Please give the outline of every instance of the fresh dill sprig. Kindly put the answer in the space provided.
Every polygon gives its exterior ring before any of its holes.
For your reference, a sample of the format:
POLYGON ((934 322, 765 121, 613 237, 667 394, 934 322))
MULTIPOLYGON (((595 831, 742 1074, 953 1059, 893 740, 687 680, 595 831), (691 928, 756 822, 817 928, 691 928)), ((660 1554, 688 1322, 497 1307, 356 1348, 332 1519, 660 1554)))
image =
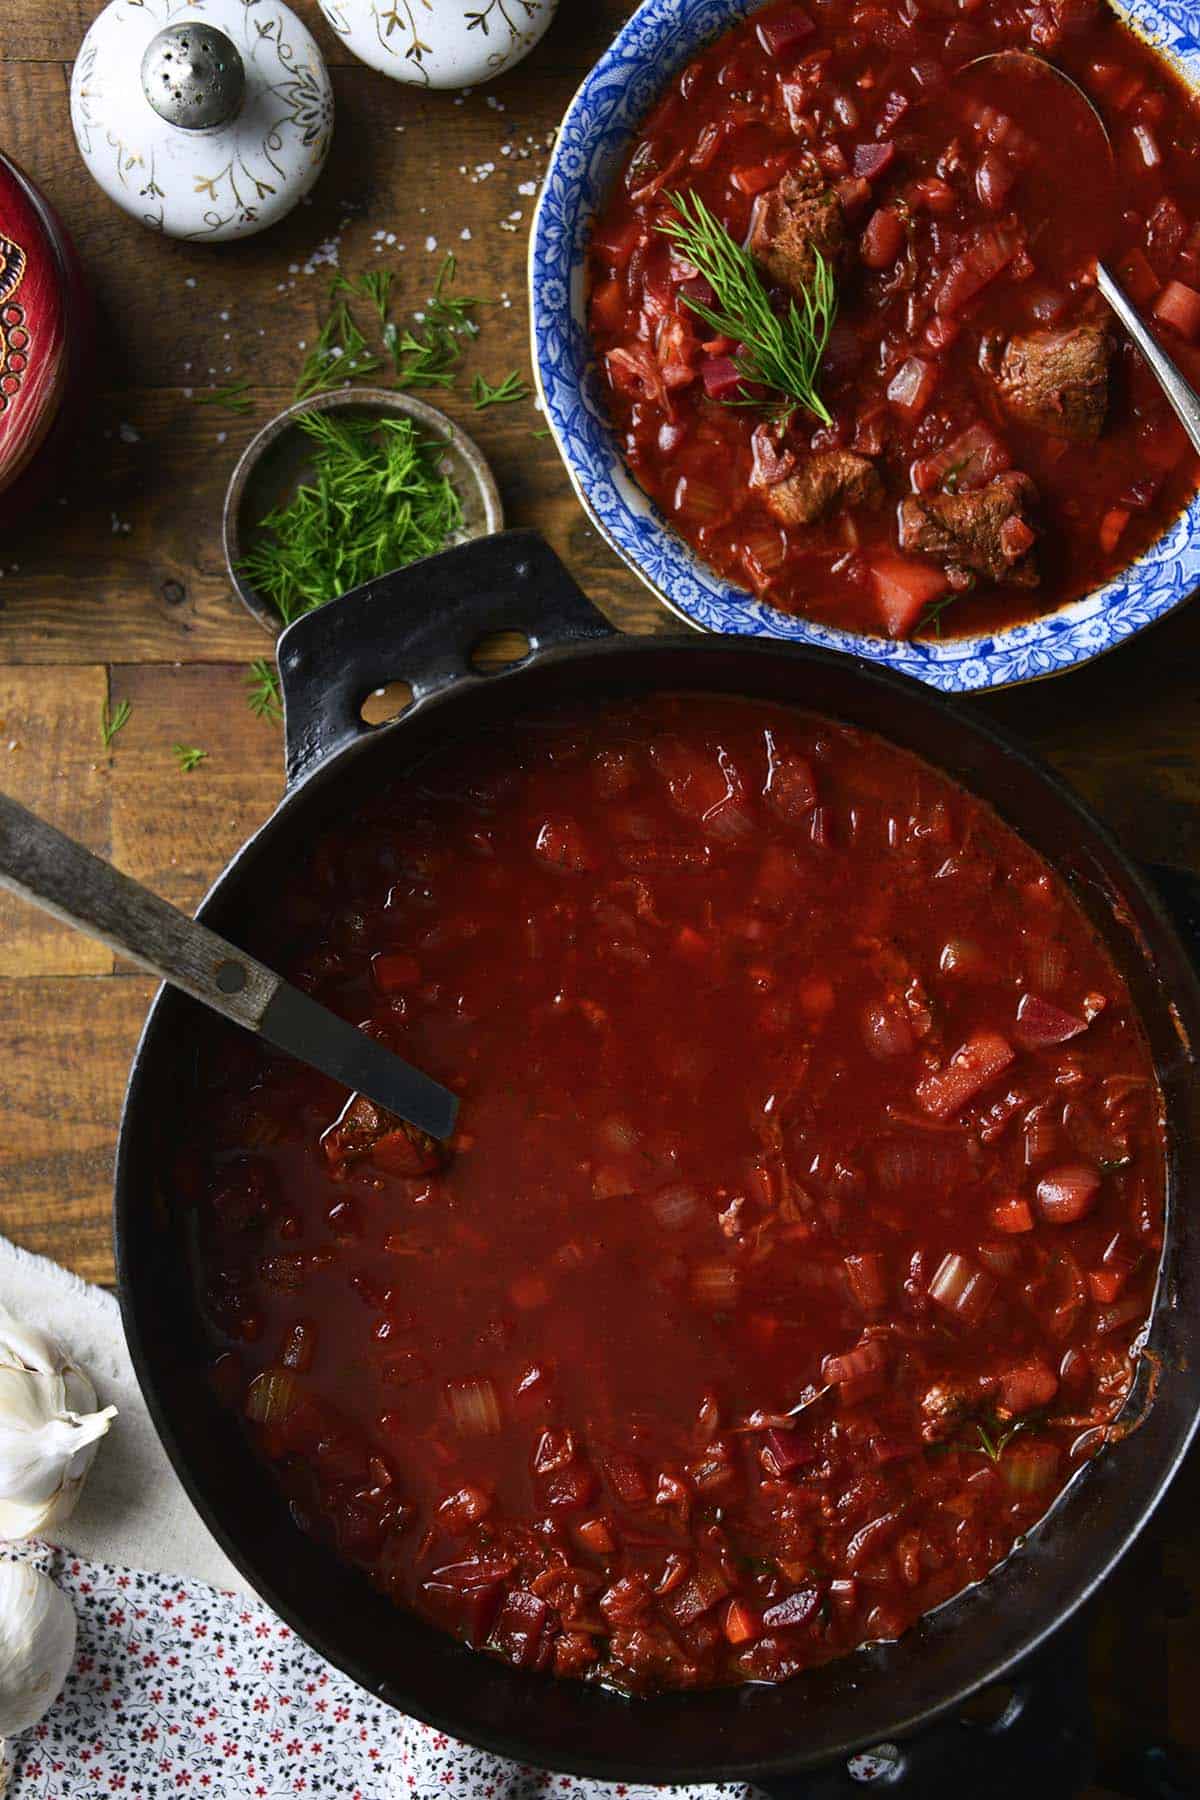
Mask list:
POLYGON ((105 748, 110 747, 114 739, 128 721, 131 714, 131 702, 127 699, 123 699, 112 710, 107 700, 103 703, 101 710, 101 732, 105 748))
POLYGON ((1031 1421, 1018 1419, 1005 1428, 993 1423, 989 1432, 982 1423, 976 1421, 975 1426, 979 1441, 978 1445, 963 1445, 966 1450, 986 1455, 993 1464, 998 1464, 1007 1446, 1020 1431, 1029 1428, 1031 1421))
POLYGON ((260 537, 241 564, 241 572, 278 611, 285 623, 365 582, 443 548, 464 523, 459 496, 441 468, 442 445, 423 438, 408 418, 355 419, 324 413, 302 414, 296 425, 314 441, 312 481, 300 487, 288 504, 267 515, 259 524, 260 537))
MULTIPOLYGON (((709 283, 717 300, 713 307, 685 293, 686 304, 717 334, 735 339, 743 346, 734 363, 745 381, 763 385, 785 398, 773 403, 778 411, 791 412, 799 404, 827 425, 832 419, 818 391, 822 360, 837 310, 836 287, 831 263, 813 246, 814 274, 799 303, 790 298, 786 312, 777 312, 751 255, 739 245, 696 193, 678 193, 669 197, 676 213, 659 225, 679 252, 709 283)), ((749 400, 734 400, 731 404, 755 404, 749 400)))
POLYGON ((272 722, 278 721, 282 714, 280 679, 275 665, 264 657, 254 660, 246 674, 247 694, 247 704, 256 716, 272 722))
POLYGON ((532 390, 516 369, 502 378, 499 383, 492 385, 480 374, 475 374, 472 385, 472 397, 474 410, 482 410, 492 405, 509 404, 521 401, 529 397, 532 390))
POLYGON ((941 615, 949 607, 964 596, 965 590, 957 592, 953 591, 928 605, 918 621, 917 631, 922 631, 932 626, 935 636, 941 638, 941 615))
POLYGON ((177 743, 172 746, 173 751, 180 769, 184 773, 193 772, 208 756, 208 752, 200 748, 177 743))
POLYGON ((217 405, 237 414, 245 414, 253 411, 253 401, 250 395, 250 381, 246 378, 240 378, 222 387, 197 391, 195 397, 199 404, 217 405))

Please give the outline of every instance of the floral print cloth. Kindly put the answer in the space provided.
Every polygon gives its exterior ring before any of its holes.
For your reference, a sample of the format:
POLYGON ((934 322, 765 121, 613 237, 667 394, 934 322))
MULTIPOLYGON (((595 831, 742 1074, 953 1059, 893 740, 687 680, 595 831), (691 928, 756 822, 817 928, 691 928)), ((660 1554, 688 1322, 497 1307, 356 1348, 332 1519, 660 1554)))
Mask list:
POLYGON ((524 1767, 475 1750, 398 1714, 326 1664, 284 1625, 256 1603, 193 1581, 118 1569, 43 1546, 30 1552, 73 1602, 78 1623, 77 1654, 65 1690, 40 1724, 10 1743, 10 1800, 166 1800, 167 1796, 204 1800, 444 1800, 635 1800, 658 1794, 748 1800, 752 1790, 740 1786, 665 1789, 592 1783, 524 1767))

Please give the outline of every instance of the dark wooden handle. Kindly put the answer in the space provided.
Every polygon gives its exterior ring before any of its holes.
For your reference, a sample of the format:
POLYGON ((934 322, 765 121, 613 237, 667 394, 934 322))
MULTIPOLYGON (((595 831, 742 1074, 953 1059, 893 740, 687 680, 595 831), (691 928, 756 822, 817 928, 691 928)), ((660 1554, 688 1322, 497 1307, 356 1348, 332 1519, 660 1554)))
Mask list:
POLYGON ((153 974, 168 981, 240 1025, 256 1031, 281 982, 280 977, 9 798, 0 793, 0 884, 87 934, 96 937, 153 974))

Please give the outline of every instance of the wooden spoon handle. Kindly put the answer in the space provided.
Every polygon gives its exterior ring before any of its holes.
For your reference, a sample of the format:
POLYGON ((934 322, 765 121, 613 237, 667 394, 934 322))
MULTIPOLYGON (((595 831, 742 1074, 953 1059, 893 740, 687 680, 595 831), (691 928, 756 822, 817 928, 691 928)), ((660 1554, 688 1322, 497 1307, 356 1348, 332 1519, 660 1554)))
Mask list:
POLYGON ((97 939, 237 1024, 257 1033, 437 1138, 447 1137, 454 1126, 458 1100, 448 1090, 282 980, 276 973, 128 877, 8 797, 0 794, 0 885, 97 939))
POLYGON ((5 795, 0 795, 0 884, 81 931, 100 940, 161 979, 165 979, 242 1026, 257 1032, 268 1005, 281 984, 280 977, 5 795))

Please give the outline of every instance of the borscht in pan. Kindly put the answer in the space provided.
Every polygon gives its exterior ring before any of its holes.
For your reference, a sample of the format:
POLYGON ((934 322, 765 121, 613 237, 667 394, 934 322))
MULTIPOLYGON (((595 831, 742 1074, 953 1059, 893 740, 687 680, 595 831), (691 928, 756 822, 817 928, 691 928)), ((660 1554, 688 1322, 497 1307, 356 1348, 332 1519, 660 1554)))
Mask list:
POLYGON ((526 1669, 597 1681, 630 1693, 779 1680, 905 1629, 1009 1554, 1079 1467, 1111 1441, 1151 1302, 1164 1225, 1162 1094, 1124 981, 1063 883, 988 807, 906 751, 811 713, 722 696, 655 697, 547 713, 432 753, 318 840, 262 931, 276 967, 461 1093, 460 1129, 443 1149, 255 1040, 215 1023, 202 1043, 195 1135, 178 1160, 219 1393, 243 1421, 301 1522, 393 1597, 467 1643, 526 1669))
POLYGON ((1054 610, 1100 585, 1149 548, 1194 496, 1200 465, 1162 392, 1094 288, 1096 258, 1111 267, 1193 384, 1200 384, 1200 104, 1167 63, 1096 0, 809 0, 756 10, 688 63, 646 119, 593 229, 589 254, 589 321, 607 403, 627 465, 667 519, 715 570, 778 608, 857 633, 959 635, 999 629, 1054 610), (1013 48, 1050 58, 1080 84, 1104 117, 1113 149, 1084 103, 1028 59, 982 60, 1013 48))

